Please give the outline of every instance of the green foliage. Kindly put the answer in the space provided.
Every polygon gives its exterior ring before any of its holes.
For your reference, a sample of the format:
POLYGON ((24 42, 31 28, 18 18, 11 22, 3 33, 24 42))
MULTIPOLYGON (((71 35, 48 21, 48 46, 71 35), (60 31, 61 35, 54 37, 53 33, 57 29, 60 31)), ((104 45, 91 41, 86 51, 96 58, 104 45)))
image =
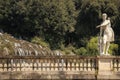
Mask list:
POLYGON ((87 50, 83 47, 80 48, 75 50, 75 53, 79 55, 86 55, 87 54, 87 50))
POLYGON ((98 55, 99 54, 98 51, 98 38, 96 37, 92 37, 89 41, 86 46, 87 50, 87 54, 94 55, 98 55))
POLYGON ((76 48, 71 45, 68 46, 60 50, 64 51, 63 52, 63 53, 68 54, 74 54, 76 49, 76 48))
POLYGON ((113 55, 117 55, 115 54, 118 53, 118 44, 116 44, 112 43, 110 46, 110 48, 108 52, 109 52, 109 54, 113 55))
POLYGON ((42 46, 45 47, 49 47, 49 44, 45 42, 42 38, 35 36, 35 37, 31 39, 31 42, 42 46))

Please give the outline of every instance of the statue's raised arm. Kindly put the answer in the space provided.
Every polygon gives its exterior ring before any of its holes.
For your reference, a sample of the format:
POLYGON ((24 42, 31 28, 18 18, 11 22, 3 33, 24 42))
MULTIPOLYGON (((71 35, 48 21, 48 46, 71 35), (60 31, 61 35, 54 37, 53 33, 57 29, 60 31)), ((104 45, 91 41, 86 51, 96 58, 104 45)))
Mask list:
POLYGON ((110 19, 106 20, 105 21, 104 16, 106 18, 107 15, 105 14, 103 14, 103 18, 104 20, 101 24, 96 27, 97 28, 102 27, 106 27, 109 23, 110 25, 110 19))

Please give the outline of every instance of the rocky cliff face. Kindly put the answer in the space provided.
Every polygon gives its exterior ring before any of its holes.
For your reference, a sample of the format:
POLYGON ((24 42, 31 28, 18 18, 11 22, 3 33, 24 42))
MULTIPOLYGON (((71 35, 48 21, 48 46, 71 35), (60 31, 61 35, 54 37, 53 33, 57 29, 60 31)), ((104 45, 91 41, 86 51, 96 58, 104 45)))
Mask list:
POLYGON ((0 56, 6 56, 11 55, 15 56, 13 55, 18 56, 41 56, 50 55, 54 55, 56 54, 52 52, 49 48, 43 47, 40 45, 34 44, 24 40, 19 40, 15 38, 9 34, 5 33, 0 33, 0 56))

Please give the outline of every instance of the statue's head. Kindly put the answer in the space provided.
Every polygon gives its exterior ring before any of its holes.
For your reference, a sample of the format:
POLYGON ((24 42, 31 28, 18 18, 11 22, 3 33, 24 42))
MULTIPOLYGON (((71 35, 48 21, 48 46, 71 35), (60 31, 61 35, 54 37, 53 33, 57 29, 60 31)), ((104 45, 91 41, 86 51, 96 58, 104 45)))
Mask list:
POLYGON ((105 13, 103 13, 102 16, 103 21, 107 19, 107 14, 105 13))

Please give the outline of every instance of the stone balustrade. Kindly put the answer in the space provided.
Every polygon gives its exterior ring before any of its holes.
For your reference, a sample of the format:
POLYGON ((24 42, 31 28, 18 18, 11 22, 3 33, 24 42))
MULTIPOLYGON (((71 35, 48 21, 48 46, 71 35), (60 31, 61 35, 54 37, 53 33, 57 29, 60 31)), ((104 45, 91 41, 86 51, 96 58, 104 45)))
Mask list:
POLYGON ((8 57, 0 57, 0 79, 120 79, 120 73, 119 75, 120 67, 120 57, 112 56, 96 56, 92 57, 82 56, 8 56, 10 57, 6 56, 8 57))

